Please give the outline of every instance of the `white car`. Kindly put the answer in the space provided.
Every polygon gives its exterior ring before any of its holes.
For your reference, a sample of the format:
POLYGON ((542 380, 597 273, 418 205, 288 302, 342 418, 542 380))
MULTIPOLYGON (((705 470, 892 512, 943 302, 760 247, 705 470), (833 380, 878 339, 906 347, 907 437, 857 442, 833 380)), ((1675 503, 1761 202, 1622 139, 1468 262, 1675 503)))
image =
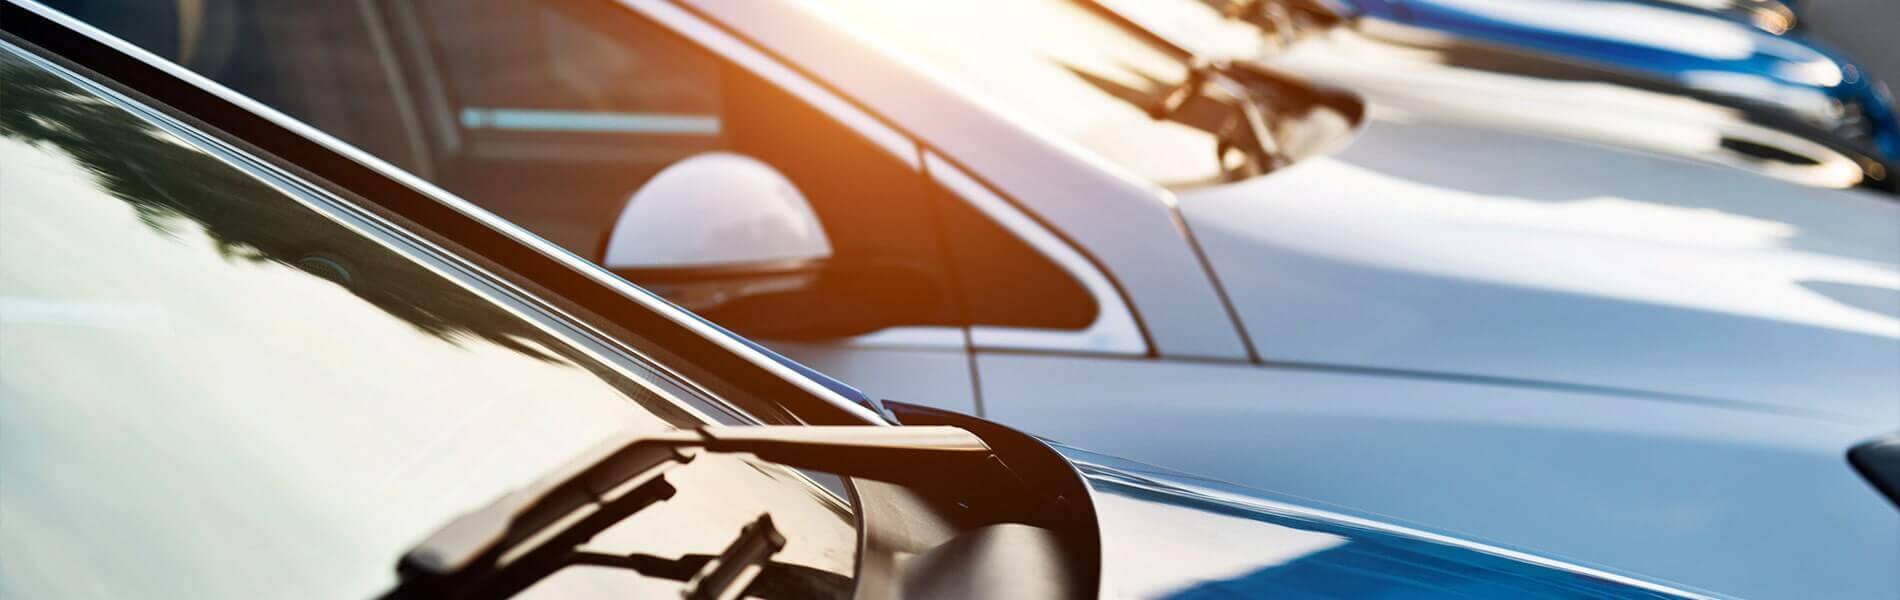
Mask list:
MULTIPOLYGON (((1900 597, 1900 510, 1848 464, 1849 448, 1900 429, 1900 203, 1868 189, 1829 189, 1884 177, 1691 101, 1575 87, 1619 104, 1541 106, 1474 87, 1457 106, 1435 105, 1423 82, 1359 79, 1368 89, 1343 91, 1250 67, 1199 62, 1123 17, 1068 0, 646 0, 546 2, 415 2, 181 14, 67 7, 70 11, 459 194, 716 321, 878 396, 972 413, 1052 439, 1251 486, 1366 509, 1415 524, 1722 595, 1771 598, 1900 597)), ((1197 44, 1257 44, 1258 31, 1198 31, 1197 44)))

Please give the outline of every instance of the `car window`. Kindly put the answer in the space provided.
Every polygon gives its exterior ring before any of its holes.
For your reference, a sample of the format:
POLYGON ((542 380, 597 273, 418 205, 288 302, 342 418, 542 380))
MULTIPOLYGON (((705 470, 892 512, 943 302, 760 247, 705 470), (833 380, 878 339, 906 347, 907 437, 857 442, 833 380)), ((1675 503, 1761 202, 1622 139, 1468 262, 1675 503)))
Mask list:
MULTIPOLYGON (((195 133, 0 43, 0 180, 0 498, 0 556, 7 556, 0 597, 367 597, 389 588, 401 553, 448 520, 528 483, 618 432, 662 431, 703 423, 706 417, 624 357, 614 363, 563 334, 531 309, 315 190, 206 143, 195 133)), ((669 474, 680 493, 594 539, 604 549, 690 566, 720 552, 745 524, 768 510, 789 541, 773 561, 793 566, 820 598, 847 592, 856 542, 849 508, 791 470, 727 457, 686 465, 669 474)), ((678 593, 681 582, 664 576, 579 568, 530 591, 550 597, 603 589, 628 598, 678 593)))
POLYGON ((1094 321, 1097 307, 1079 283, 1047 258, 967 206, 934 207, 948 196, 913 169, 805 102, 612 1, 423 0, 322 5, 284 0, 223 0, 190 16, 151 2, 120 11, 127 0, 58 0, 52 4, 422 176, 584 257, 599 260, 611 225, 630 197, 662 169, 703 152, 730 151, 759 159, 786 175, 811 204, 834 252, 819 286, 805 296, 771 295, 713 305, 682 300, 668 282, 630 278, 739 333, 769 339, 825 339, 878 331, 887 327, 988 325, 1079 330, 1094 321))
POLYGON ((976 325, 1037 329, 1081 330, 1093 325, 1100 310, 1095 298, 1062 268, 968 203, 939 188, 934 194, 938 200, 938 213, 945 231, 960 299, 968 312, 969 321, 976 325))

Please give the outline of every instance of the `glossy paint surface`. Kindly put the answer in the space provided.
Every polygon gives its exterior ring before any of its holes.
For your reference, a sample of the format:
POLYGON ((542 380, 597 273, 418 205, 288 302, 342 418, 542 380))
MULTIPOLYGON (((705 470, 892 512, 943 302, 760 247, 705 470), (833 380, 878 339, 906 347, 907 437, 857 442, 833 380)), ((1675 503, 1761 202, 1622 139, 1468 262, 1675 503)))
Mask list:
POLYGON ((1080 468, 1091 487, 1104 536, 1104 594, 1113 596, 1187 599, 1253 597, 1300 598, 1675 598, 1690 593, 1481 546, 1473 545, 1305 505, 1272 500, 1249 490, 1070 448, 1057 447, 1080 468))
POLYGON ((1896 123, 1892 99, 1845 57, 1797 36, 1777 36, 1748 25, 1712 15, 1634 2, 1582 2, 1574 0, 1362 0, 1352 3, 1363 15, 1471 40, 1619 69, 1721 96, 1732 96, 1757 104, 1785 109, 1814 120, 1828 117, 1828 100, 1861 104, 1871 125, 1874 149, 1890 158, 1900 157, 1900 123, 1896 123))
POLYGON ((706 152, 670 165, 629 197, 608 238, 601 263, 610 268, 663 268, 764 265, 825 259, 832 255, 832 248, 813 209, 794 183, 765 163, 743 155, 727 152, 706 152))
POLYGON ((1266 67, 1362 94, 1384 116, 1382 130, 1424 114, 1435 124, 1593 142, 1602 145, 1737 167, 1755 173, 1818 188, 1881 187, 1884 172, 1864 163, 1857 152, 1750 119, 1727 106, 1665 90, 1646 89, 1618 82, 1561 79, 1501 70, 1473 68, 1351 29, 1335 29, 1303 40, 1259 62, 1266 67))
POLYGON ((1180 204, 1263 358, 1271 362, 1338 365, 1514 379, 1753 403, 1795 413, 1900 424, 1895 385, 1900 376, 1900 205, 1872 193, 1820 189, 1732 175, 1724 167, 1663 161, 1567 141, 1442 124, 1420 114, 1373 120, 1350 148, 1243 183, 1183 193, 1180 204))
MULTIPOLYGON (((1804 598, 1819 581, 1854 597, 1900 595, 1900 576, 1882 568, 1900 560, 1900 517, 1847 468, 1842 452, 1857 441, 1894 429, 1896 259, 1900 261, 1900 215, 1885 197, 1785 183, 1725 166, 1677 160, 1721 139, 1679 124, 1681 115, 1718 120, 1708 106, 1675 104, 1646 118, 1617 122, 1619 138, 1571 142, 1537 127, 1534 103, 1513 104, 1512 118, 1446 118, 1442 105, 1376 105, 1361 136, 1339 153, 1245 182, 1180 192, 1102 185, 1102 160, 1080 160, 1043 128, 975 101, 981 94, 837 36, 796 8, 709 0, 694 3, 956 159, 1099 258, 1129 292, 1162 349, 1158 360, 975 350, 976 408, 986 417, 1046 437, 1241 483, 1362 508, 1539 553, 1747 597, 1804 598), (1136 232, 1157 216, 1120 194, 1138 191, 1176 200, 1265 364, 1231 360, 1186 361, 1167 342, 1196 336, 1223 310, 1150 300, 1182 292, 1153 277, 1192 249, 1107 231, 1136 232), (1752 337, 1722 337, 1733 326, 1752 337)), ((1631 111, 1610 102, 1582 109, 1613 114, 1631 111)), ((1179 298, 1198 298, 1200 282, 1179 298)))
POLYGON ((1900 591, 1900 514, 1844 461, 1845 448, 1894 428, 1886 424, 1841 422, 1726 405, 1323 367, 1090 360, 1072 357, 982 354, 976 362, 988 417, 1050 439, 1294 498, 1347 507, 1463 539, 1482 541, 1564 561, 1738 597, 1804 599, 1821 585, 1839 597, 1886 598, 1900 591))

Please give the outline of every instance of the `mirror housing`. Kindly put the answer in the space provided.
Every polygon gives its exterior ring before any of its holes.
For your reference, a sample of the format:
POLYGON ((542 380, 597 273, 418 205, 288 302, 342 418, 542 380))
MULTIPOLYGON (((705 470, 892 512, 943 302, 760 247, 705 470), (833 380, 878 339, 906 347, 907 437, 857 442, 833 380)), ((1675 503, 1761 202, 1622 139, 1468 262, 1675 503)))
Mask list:
POLYGON ((699 268, 748 269, 789 266, 829 258, 832 250, 812 206, 786 176, 759 160, 731 152, 710 152, 693 156, 668 166, 633 193, 609 232, 603 251, 602 266, 627 270, 699 268))
POLYGON ((600 264, 694 312, 712 311, 731 302, 755 296, 803 292, 817 285, 818 264, 831 256, 831 246, 811 205, 788 178, 763 161, 736 153, 717 151, 694 155, 666 167, 631 195, 606 236, 600 264))
POLYGON ((790 179, 760 160, 730 152, 710 152, 693 156, 666 167, 631 196, 606 237, 601 265, 689 310, 746 336, 788 340, 812 340, 848 337, 918 320, 943 294, 942 283, 902 260, 880 259, 842 262, 833 258, 831 245, 814 209, 790 179))

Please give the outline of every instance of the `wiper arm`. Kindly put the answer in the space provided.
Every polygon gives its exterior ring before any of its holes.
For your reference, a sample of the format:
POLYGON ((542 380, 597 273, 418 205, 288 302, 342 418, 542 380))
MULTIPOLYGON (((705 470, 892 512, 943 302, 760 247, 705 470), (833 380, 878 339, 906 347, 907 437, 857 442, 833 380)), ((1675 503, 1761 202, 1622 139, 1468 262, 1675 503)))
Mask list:
POLYGON ((1213 132, 1217 138, 1217 160, 1230 173, 1237 172, 1243 177, 1265 173, 1290 163, 1272 133, 1270 123, 1260 107, 1262 101, 1254 91, 1237 78, 1229 75, 1230 65, 1223 61, 1213 61, 1196 57, 1190 60, 1188 74, 1184 81, 1166 94, 1159 103, 1148 108, 1149 115, 1156 120, 1170 119, 1196 97, 1206 97, 1210 86, 1218 87, 1231 99, 1238 122, 1226 122, 1213 132), (1243 162, 1236 165, 1227 159, 1238 152, 1243 162))
MULTIPOLYGON (((1151 118, 1162 120, 1173 118, 1195 98, 1208 98, 1216 102, 1223 102, 1208 96, 1208 87, 1217 87, 1225 93, 1237 119, 1229 119, 1210 130, 1217 138, 1216 159, 1224 173, 1241 178, 1262 174, 1290 163, 1271 131, 1271 126, 1261 107, 1264 100, 1235 74, 1236 70, 1227 60, 1210 58, 1187 45, 1151 28, 1139 20, 1124 13, 1109 0, 1076 0, 1083 6, 1097 12, 1129 31, 1153 42, 1185 62, 1189 72, 1183 82, 1167 92, 1159 103, 1144 107, 1151 118)), ((1249 0, 1243 6, 1254 6, 1249 0)))
POLYGON ((1341 21, 1347 9, 1321 0, 1202 0, 1218 9, 1224 18, 1248 23, 1260 29, 1276 48, 1282 48, 1309 32, 1341 21))
POLYGON ((649 505, 670 498, 676 490, 664 479, 665 470, 691 461, 699 452, 754 454, 760 459, 788 466, 902 484, 922 483, 942 475, 940 470, 916 468, 924 464, 983 468, 993 463, 991 449, 977 436, 957 427, 800 426, 708 427, 695 430, 621 436, 597 447, 530 486, 508 494, 485 507, 454 518, 404 555, 397 568, 401 583, 385 597, 506 597, 568 565, 579 544, 649 505))
POLYGON ((1241 0, 1223 2, 1220 11, 1224 18, 1241 21, 1259 27, 1276 49, 1284 47, 1300 35, 1300 28, 1287 6, 1279 0, 1241 0))

